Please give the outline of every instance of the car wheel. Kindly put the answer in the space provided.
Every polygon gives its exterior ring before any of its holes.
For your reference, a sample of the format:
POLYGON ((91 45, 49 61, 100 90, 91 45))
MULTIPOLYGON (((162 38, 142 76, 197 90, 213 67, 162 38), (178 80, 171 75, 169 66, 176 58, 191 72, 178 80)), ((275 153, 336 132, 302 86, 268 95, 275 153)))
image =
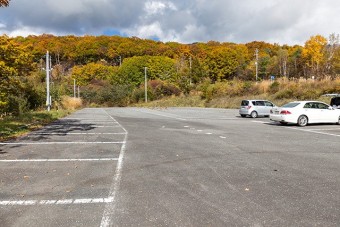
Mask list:
POLYGON ((337 124, 340 125, 340 116, 339 116, 337 124))
POLYGON ((297 124, 302 127, 306 126, 308 124, 308 120, 307 116, 303 115, 301 115, 298 119, 297 124))
POLYGON ((252 118, 257 118, 258 117, 258 113, 256 111, 252 111, 250 115, 252 118))
POLYGON ((245 118, 247 116, 245 114, 241 114, 241 117, 245 118))

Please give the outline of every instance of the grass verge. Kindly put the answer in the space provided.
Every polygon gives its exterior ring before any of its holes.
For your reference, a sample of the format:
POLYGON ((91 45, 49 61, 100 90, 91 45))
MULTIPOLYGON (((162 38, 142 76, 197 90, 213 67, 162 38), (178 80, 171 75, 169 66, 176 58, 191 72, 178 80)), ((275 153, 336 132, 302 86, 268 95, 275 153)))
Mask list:
POLYGON ((0 120, 0 141, 4 141, 15 138, 19 136, 23 135, 31 131, 36 130, 47 124, 65 116, 72 112, 68 110, 53 110, 49 112, 45 111, 39 111, 29 112, 17 117, 11 116, 5 117, 0 120))

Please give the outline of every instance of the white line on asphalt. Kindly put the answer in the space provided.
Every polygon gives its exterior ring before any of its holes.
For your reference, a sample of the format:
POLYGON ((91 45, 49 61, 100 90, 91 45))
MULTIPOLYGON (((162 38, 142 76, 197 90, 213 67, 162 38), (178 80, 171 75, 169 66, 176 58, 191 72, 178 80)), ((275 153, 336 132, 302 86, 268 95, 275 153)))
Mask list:
MULTIPOLYGON (((111 226, 112 222, 112 217, 114 216, 116 203, 115 201, 116 195, 118 192, 122 175, 122 170, 124 158, 124 156, 126 148, 126 143, 128 136, 128 132, 123 126, 118 123, 125 132, 126 132, 123 145, 122 144, 121 148, 116 169, 112 184, 111 185, 109 194, 108 198, 112 200, 112 202, 106 204, 103 214, 100 227, 104 227, 111 226)), ((114 121, 115 119, 104 110, 114 121)))
POLYGON ((317 131, 313 131, 306 129, 296 128, 290 127, 286 127, 284 128, 295 130, 307 132, 318 134, 327 135, 331 136, 340 137, 340 134, 336 134, 328 133, 317 131))
MULTIPOLYGON (((331 136, 340 137, 340 135, 338 134, 334 134, 330 133, 320 132, 322 130, 316 129, 305 129, 293 127, 285 126, 285 128, 295 130, 307 132, 318 134, 328 135, 331 136)), ((251 122, 266 124, 264 123, 268 123, 269 122, 257 121, 253 121, 251 122)), ((327 131, 329 130, 327 129, 323 129, 327 131)))
POLYGON ((325 128, 319 129, 311 128, 313 129, 308 129, 308 131, 340 131, 340 130, 339 126, 338 128, 325 128))
POLYGON ((52 133, 54 132, 48 133, 43 133, 37 132, 35 133, 31 133, 28 135, 123 135, 127 134, 125 132, 123 133, 78 133, 68 132, 64 133, 60 132, 59 134, 58 132, 52 133))
POLYGON ((226 137, 222 136, 219 137, 222 139, 226 139, 226 137))
POLYGON ((212 135, 214 133, 204 133, 207 135, 212 135))
POLYGON ((150 112, 138 110, 137 111, 144 113, 155 115, 165 117, 179 120, 184 121, 186 121, 186 119, 174 116, 171 116, 158 113, 152 112, 150 112))
POLYGON ((107 203, 111 203, 113 199, 109 198, 87 198, 85 199, 76 199, 56 200, 14 200, 0 201, 0 206, 23 206, 42 205, 63 205, 82 204, 90 204, 107 203))
POLYGON ((98 158, 96 159, 22 159, 4 160, 0 160, 0 163, 6 163, 23 162, 86 162, 103 161, 118 161, 118 158, 98 158))
POLYGON ((1 142, 0 145, 48 145, 59 144, 63 145, 72 144, 124 144, 125 142, 126 141, 120 142, 75 142, 69 141, 71 142, 1 142))

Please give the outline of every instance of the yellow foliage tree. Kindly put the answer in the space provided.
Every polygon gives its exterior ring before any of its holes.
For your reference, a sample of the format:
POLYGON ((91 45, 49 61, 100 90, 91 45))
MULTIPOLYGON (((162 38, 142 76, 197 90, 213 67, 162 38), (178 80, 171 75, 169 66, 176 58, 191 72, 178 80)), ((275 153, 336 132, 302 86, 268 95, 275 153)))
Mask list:
POLYGON ((306 65, 311 68, 312 72, 312 74, 317 76, 318 75, 321 63, 324 61, 324 51, 325 47, 327 44, 327 39, 321 35, 317 35, 315 36, 310 37, 310 39, 306 41, 302 54, 306 62, 306 65))
POLYGON ((9 5, 9 1, 11 0, 0 0, 0 7, 6 7, 9 5))

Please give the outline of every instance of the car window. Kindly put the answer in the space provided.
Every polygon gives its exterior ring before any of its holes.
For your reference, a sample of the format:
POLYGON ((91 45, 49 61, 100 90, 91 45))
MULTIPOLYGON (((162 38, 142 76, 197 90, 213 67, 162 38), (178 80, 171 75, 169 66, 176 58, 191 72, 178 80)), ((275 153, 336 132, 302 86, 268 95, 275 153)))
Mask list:
POLYGON ((274 105, 274 104, 268 101, 265 101, 265 105, 268 106, 273 107, 274 105))
POLYGON ((329 107, 329 106, 323 103, 316 103, 317 108, 320 109, 328 109, 329 107))
POLYGON ((312 108, 312 103, 306 103, 303 108, 312 108))
POLYGON ((292 108, 297 106, 301 104, 298 102, 290 102, 292 103, 288 103, 282 106, 282 107, 287 108, 292 108))
POLYGON ((249 102, 248 100, 243 100, 242 99, 241 106, 248 106, 249 102))
POLYGON ((264 101, 256 101, 255 104, 257 106, 265 106, 265 105, 264 101))

